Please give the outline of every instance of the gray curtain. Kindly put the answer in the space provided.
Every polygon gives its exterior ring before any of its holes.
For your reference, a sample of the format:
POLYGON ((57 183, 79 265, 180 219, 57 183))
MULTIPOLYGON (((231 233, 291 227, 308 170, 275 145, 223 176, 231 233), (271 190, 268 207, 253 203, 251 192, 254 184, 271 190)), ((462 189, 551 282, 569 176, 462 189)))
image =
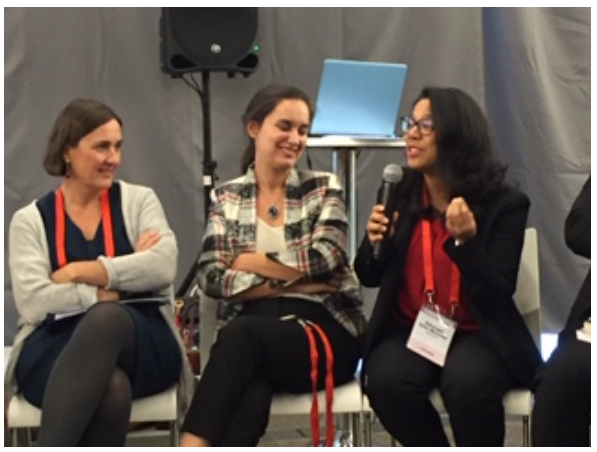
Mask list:
MULTIPOLYGON (((217 173, 222 181, 239 174, 240 153, 246 144, 239 118, 248 100, 260 86, 275 81, 299 85, 315 98, 324 57, 408 63, 409 69, 401 113, 408 113, 410 103, 424 85, 458 86, 470 93, 487 111, 501 159, 510 166, 509 175, 533 200, 529 222, 539 230, 544 331, 557 331, 561 327, 588 265, 564 247, 563 222, 570 205, 590 171, 590 8, 260 8, 257 40, 261 45, 259 69, 248 78, 211 73, 212 156, 218 162, 217 173)), ((57 186, 60 180, 46 176, 41 165, 48 133, 59 110, 74 97, 94 97, 112 106, 124 119, 124 153, 119 178, 154 187, 163 204, 180 247, 177 285, 182 282, 198 253, 204 228, 203 139, 201 106, 198 95, 180 80, 160 71, 160 8, 4 8, 5 177, 4 182, 5 344, 10 344, 16 330, 16 314, 7 263, 6 247, 8 224, 15 210, 57 186)), ((385 150, 362 150, 358 162, 358 231, 362 230, 385 164, 405 161, 401 152, 385 150)), ((315 169, 331 169, 329 151, 310 151, 315 169)), ((367 305, 370 310, 374 293, 366 292, 367 305)))

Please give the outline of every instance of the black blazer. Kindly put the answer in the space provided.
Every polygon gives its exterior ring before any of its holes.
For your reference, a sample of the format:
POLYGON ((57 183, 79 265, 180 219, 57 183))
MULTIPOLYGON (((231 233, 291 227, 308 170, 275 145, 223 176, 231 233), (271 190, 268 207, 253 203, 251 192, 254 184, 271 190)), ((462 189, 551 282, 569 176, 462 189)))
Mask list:
MULTIPOLYGON (((519 385, 531 388, 534 372, 542 362, 541 356, 512 298, 516 285, 520 257, 530 202, 524 194, 510 187, 487 196, 477 202, 467 200, 476 217, 478 231, 476 235, 458 248, 450 238, 444 244, 445 251, 458 266, 461 273, 461 285, 469 301, 469 308, 480 326, 483 336, 503 359, 506 366, 519 385)), ((404 178, 398 186, 394 210, 399 212, 396 230, 387 252, 379 262, 373 260, 373 249, 367 237, 363 239, 355 260, 355 270, 362 284, 367 287, 379 287, 378 296, 370 320, 364 344, 365 360, 371 350, 390 328, 397 328, 392 312, 396 309, 396 299, 402 281, 406 257, 414 227, 420 217, 423 179, 421 174, 405 169, 404 178)))
MULTIPOLYGON (((591 247, 591 234, 590 230, 591 226, 591 182, 589 177, 575 201, 565 223, 565 237, 566 243, 571 250, 577 254, 590 259, 591 247)), ((576 330, 582 327, 583 322, 591 315, 591 306, 590 302, 591 294, 590 270, 589 270, 569 314, 565 327, 560 335, 560 341, 572 339, 576 341, 576 330)))

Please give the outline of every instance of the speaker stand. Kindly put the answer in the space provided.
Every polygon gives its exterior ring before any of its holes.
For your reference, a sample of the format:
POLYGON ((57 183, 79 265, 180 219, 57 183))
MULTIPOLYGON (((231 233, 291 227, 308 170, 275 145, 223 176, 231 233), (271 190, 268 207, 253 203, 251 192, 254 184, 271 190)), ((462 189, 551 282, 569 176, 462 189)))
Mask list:
MULTIPOLYGON (((210 195, 216 178, 215 171, 217 167, 217 162, 212 159, 211 144, 211 135, 210 82, 210 71, 202 71, 202 85, 200 88, 192 75, 190 83, 183 75, 182 78, 185 83, 198 93, 201 101, 203 120, 203 135, 204 143, 203 172, 204 200, 204 217, 206 224, 209 211, 209 207, 211 199, 210 195)), ((176 293, 177 298, 184 297, 193 283, 197 269, 198 263, 198 259, 201 249, 199 253, 176 293)))

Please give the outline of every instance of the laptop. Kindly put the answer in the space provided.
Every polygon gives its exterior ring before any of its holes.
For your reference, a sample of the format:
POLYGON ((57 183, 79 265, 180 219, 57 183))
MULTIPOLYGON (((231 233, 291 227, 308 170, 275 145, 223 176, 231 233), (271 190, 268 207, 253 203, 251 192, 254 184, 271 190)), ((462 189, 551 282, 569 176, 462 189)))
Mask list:
POLYGON ((391 138, 396 137, 397 119, 407 72, 407 65, 402 64, 331 59, 325 59, 317 97, 315 114, 310 132, 310 136, 340 135, 345 136, 391 138))

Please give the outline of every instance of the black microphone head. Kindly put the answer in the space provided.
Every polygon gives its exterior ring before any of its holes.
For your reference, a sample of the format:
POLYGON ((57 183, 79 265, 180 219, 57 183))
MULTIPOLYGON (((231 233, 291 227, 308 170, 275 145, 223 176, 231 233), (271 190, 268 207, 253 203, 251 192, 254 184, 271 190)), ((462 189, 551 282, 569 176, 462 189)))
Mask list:
MULTIPOLYGON (((403 169, 397 164, 390 164, 385 167, 383 174, 382 183, 378 193, 377 204, 380 204, 384 206, 386 216, 391 219, 392 218, 397 185, 403 179, 403 169)), ((373 260, 381 260, 384 253, 382 249, 383 248, 388 246, 384 244, 389 241, 389 235, 386 233, 381 241, 376 242, 373 246, 373 260)))
POLYGON ((403 171, 401 167, 397 164, 388 164, 384 169, 382 177, 384 181, 391 183, 397 183, 401 181, 403 177, 403 171))

